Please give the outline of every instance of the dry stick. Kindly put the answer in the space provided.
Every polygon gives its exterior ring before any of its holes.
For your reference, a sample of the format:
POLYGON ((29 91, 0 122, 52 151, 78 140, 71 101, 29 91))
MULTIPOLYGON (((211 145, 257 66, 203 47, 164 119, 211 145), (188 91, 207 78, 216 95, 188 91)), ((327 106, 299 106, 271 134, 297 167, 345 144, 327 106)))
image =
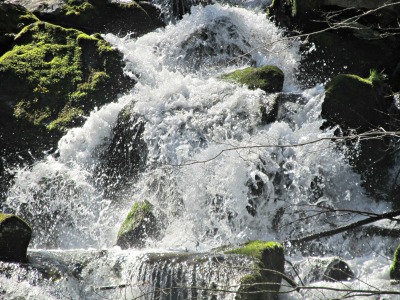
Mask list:
POLYGON ((325 231, 310 235, 300 238, 291 240, 287 240, 283 242, 287 246, 291 245, 293 246, 300 245, 305 242, 307 242, 321 238, 330 236, 350 230, 354 229, 361 226, 375 222, 379 220, 386 219, 391 219, 395 217, 400 215, 400 210, 396 210, 382 214, 376 216, 367 218, 348 225, 339 227, 332 230, 325 231))

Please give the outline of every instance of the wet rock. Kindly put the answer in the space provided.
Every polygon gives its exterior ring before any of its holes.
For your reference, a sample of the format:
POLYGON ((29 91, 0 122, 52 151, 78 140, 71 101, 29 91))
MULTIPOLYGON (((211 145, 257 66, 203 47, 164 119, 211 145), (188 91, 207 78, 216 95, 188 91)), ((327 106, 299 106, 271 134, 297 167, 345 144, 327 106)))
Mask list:
POLYGON ((320 281, 347 281, 351 280, 355 276, 349 265, 342 259, 338 257, 333 258, 310 258, 298 264, 295 268, 299 270, 305 277, 301 279, 305 284, 309 284, 320 281))
POLYGON ((141 248, 145 245, 146 239, 151 238, 155 238, 160 230, 157 227, 157 221, 154 215, 153 211, 153 207, 148 201, 144 201, 135 203, 127 216, 120 229, 118 233, 117 240, 117 245, 123 249, 132 248, 141 248))
POLYGON ((234 81, 238 83, 243 85, 247 85, 251 89, 259 89, 263 90, 267 93, 271 93, 278 92, 282 91, 284 79, 284 72, 277 67, 268 65, 262 67, 254 68, 250 67, 240 70, 235 71, 231 73, 223 75, 222 78, 228 80, 234 81))
POLYGON ((17 5, 13 5, 9 3, 5 2, 0 2, 0 56, 4 53, 9 50, 17 33, 25 26, 38 21, 37 17, 36 17, 31 13, 27 11, 24 7, 17 5))
POLYGON ((94 0, 36 0, 32 1, 24 0, 10 0, 13 2, 24 6, 42 20, 66 27, 78 29, 88 33, 112 33, 120 36, 124 36, 130 32, 137 36, 150 32, 165 25, 160 18, 161 13, 156 7, 149 3, 145 2, 140 3, 133 1, 128 2, 124 1, 94 0))
POLYGON ((276 94, 268 95, 261 108, 261 124, 268 124, 277 121, 284 121, 294 126, 293 120, 291 117, 298 111, 299 111, 304 103, 304 99, 301 94, 289 93, 280 93, 276 94))
MULTIPOLYGON (((342 75, 335 76, 326 86, 326 92, 324 101, 322 105, 322 116, 326 121, 325 126, 332 126, 339 125, 343 133, 347 134, 352 133, 361 133, 382 128, 389 130, 394 126, 390 123, 393 119, 393 113, 394 101, 393 97, 389 96, 389 91, 383 82, 384 78, 379 78, 379 74, 372 75, 367 79, 354 75, 342 75)), ((377 193, 378 190, 386 189, 389 169, 393 163, 393 157, 389 155, 390 140, 386 138, 372 140, 368 139, 356 144, 349 142, 346 145, 358 153, 350 158, 350 163, 362 177, 364 181, 364 185, 371 194, 377 193)))
POLYGON ((390 279, 395 280, 400 280, 400 244, 395 251, 393 261, 390 267, 390 279))
POLYGON ((0 126, 1 172, 4 176, 0 176, 4 182, 3 187, 7 185, 12 175, 6 171, 7 167, 13 167, 29 163, 44 156, 43 152, 55 147, 59 138, 69 128, 81 125, 85 117, 92 110, 116 99, 117 95, 126 91, 132 87, 135 82, 123 74, 122 55, 98 35, 90 36, 79 31, 58 26, 43 22, 37 22, 24 27, 14 40, 12 49, 0 57, 0 97, 1 117, 0 126))
POLYGON ((13 262, 25 262, 27 259, 27 250, 32 234, 32 230, 28 224, 23 220, 17 216, 10 214, 6 214, 0 213, 0 260, 4 261, 13 262))
POLYGON ((251 241, 238 248, 224 252, 228 254, 238 254, 248 256, 256 259, 253 267, 249 266, 253 271, 241 278, 241 286, 238 291, 237 299, 246 300, 261 300, 278 299, 278 294, 264 291, 279 291, 282 278, 279 273, 284 274, 284 250, 282 244, 275 242, 251 241))
MULTIPOLYGON (((399 59, 399 52, 400 38, 392 33, 394 28, 399 28, 397 19, 400 12, 400 5, 390 5, 381 9, 376 9, 382 6, 383 1, 339 1, 334 0, 318 1, 310 0, 304 1, 274 0, 268 10, 268 14, 278 25, 286 27, 296 35, 299 29, 304 33, 313 33, 307 37, 307 42, 302 47, 303 57, 298 76, 302 84, 306 87, 313 87, 316 83, 325 82, 337 74, 345 72, 366 76, 370 69, 384 70, 387 74, 391 75, 399 59), (350 26, 333 26, 349 19, 353 20, 350 26), (369 10, 375 10, 360 17, 356 17, 369 10)), ((389 5, 395 1, 388 1, 389 5)))
POLYGON ((387 115, 391 106, 393 105, 393 98, 387 97, 370 79, 362 78, 356 75, 346 74, 341 74, 332 79, 326 86, 325 98, 322 107, 322 117, 327 120, 329 125, 340 125, 343 130, 353 129, 359 132, 363 132, 381 127, 388 128, 388 123, 387 115))
MULTIPOLYGON (((145 121, 142 117, 132 114, 130 104, 119 113, 117 121, 112 133, 111 142, 102 155, 102 163, 98 170, 99 174, 98 178, 103 178, 102 186, 106 189, 107 195, 115 197, 124 193, 127 184, 135 181, 139 173, 144 170, 147 158, 147 145, 143 138, 143 134, 145 127, 145 121)), ((131 183, 127 186, 131 189, 131 183)))

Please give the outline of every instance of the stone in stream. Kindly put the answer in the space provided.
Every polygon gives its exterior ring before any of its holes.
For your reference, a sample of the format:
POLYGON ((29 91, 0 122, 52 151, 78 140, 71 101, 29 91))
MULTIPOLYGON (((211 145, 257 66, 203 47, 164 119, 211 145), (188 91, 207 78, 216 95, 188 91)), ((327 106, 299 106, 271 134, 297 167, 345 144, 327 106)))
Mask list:
POLYGON ((0 213, 0 261, 17 262, 25 262, 27 259, 27 250, 32 234, 32 230, 30 226, 23 220, 17 216, 12 214, 8 214, 0 213))
POLYGON ((132 248, 142 248, 145 244, 146 238, 155 238, 158 234, 159 230, 157 226, 157 221, 153 213, 153 205, 146 200, 141 202, 137 202, 133 205, 131 210, 128 214, 120 229, 118 233, 117 241, 117 245, 123 249, 132 248))
POLYGON ((284 74, 282 70, 275 66, 266 65, 261 67, 255 68, 250 67, 240 70, 238 70, 228 74, 222 75, 223 80, 224 79, 233 81, 243 85, 247 85, 251 89, 260 89, 268 93, 281 92, 283 87, 284 78, 284 74))

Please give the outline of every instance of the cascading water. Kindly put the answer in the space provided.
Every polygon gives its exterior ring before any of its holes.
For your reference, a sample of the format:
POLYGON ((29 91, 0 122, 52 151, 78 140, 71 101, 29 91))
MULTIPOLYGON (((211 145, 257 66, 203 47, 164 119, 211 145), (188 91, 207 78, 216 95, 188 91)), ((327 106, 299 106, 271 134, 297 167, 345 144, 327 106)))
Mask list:
MULTIPOLYGON (((124 53, 127 63, 126 72, 139 81, 134 89, 114 103, 109 104, 91 113, 83 127, 70 130, 60 141, 57 154, 35 164, 32 168, 19 170, 5 205, 6 209, 23 217, 34 227, 33 249, 54 249, 99 248, 111 248, 115 243, 118 230, 133 203, 146 199, 154 205, 157 219, 163 229, 159 240, 147 240, 147 247, 164 250, 173 249, 206 251, 215 247, 256 239, 280 241, 331 228, 332 224, 357 219, 351 214, 321 210, 325 208, 355 209, 378 213, 387 210, 388 204, 377 204, 366 196, 359 184, 360 180, 348 164, 345 151, 326 140, 315 143, 308 142, 332 136, 332 131, 319 129, 323 122, 320 116, 323 91, 322 85, 302 92, 298 86, 295 75, 300 58, 298 41, 284 38, 283 33, 261 14, 244 9, 215 4, 204 7, 193 7, 191 13, 175 24, 134 40, 107 35, 107 39, 124 53), (286 99, 282 104, 275 122, 263 125, 260 107, 268 108, 277 96, 222 80, 221 75, 239 68, 275 64, 285 73, 284 92, 286 99), (127 157, 140 156, 135 162, 113 160, 107 155, 119 153, 125 148, 127 157), (127 136, 118 140, 118 123, 127 124, 127 136), (129 172, 129 167, 138 169, 129 172)), ((99 264, 92 261, 97 254, 89 251, 87 263, 92 271, 82 275, 93 286, 116 284, 106 276, 111 272, 120 280, 131 280, 139 270, 143 252, 122 251, 113 248, 99 264)), ((373 263, 376 267, 375 282, 388 277, 384 272, 384 260, 368 256, 372 249, 380 252, 382 245, 378 242, 369 248, 362 246, 365 241, 359 237, 344 239, 340 236, 309 248, 308 254, 326 254, 348 256, 353 266, 367 260, 366 267, 356 275, 363 278, 373 263)), ((77 280, 63 281, 57 288, 45 288, 53 298, 91 299, 135 297, 138 290, 130 289, 128 294, 102 294, 89 289, 80 290, 77 280)), ((34 298, 41 293, 40 286, 30 291, 34 298)), ((308 299, 319 296, 315 293, 304 295, 308 299)), ((294 298, 303 296, 289 294, 288 299, 294 298)), ((395 246, 386 241, 385 248, 395 246)), ((10 289, 10 284, 2 283, 10 289)))

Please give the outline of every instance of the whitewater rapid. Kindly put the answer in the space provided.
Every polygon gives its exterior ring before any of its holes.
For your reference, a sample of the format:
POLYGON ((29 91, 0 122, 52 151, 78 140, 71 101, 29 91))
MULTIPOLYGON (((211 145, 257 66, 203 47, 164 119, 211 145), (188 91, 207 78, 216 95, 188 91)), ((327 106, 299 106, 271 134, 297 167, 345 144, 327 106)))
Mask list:
MULTIPOLYGON (((114 102, 92 112, 82 127, 71 129, 59 142, 57 155, 52 155, 28 168, 20 169, 5 205, 8 210, 20 215, 37 228, 31 247, 37 249, 112 248, 115 244, 118 230, 133 203, 146 199, 154 205, 157 219, 163 227, 162 238, 147 241, 147 247, 155 249, 208 250, 215 247, 256 239, 281 241, 332 228, 332 224, 354 221, 361 217, 343 213, 321 212, 321 204, 328 208, 349 209, 379 213, 390 209, 387 203, 377 203, 368 197, 360 184, 360 177, 349 166, 344 148, 336 147, 328 140, 307 144, 312 141, 332 136, 333 130, 320 130, 323 121, 320 116, 324 93, 323 85, 301 91, 295 75, 301 59, 300 41, 286 38, 283 31, 266 19, 265 14, 227 5, 214 5, 195 7, 178 22, 136 39, 105 35, 106 39, 122 52, 126 61, 125 72, 137 81, 134 89, 114 102), (127 181, 126 193, 118 198, 107 196, 101 178, 102 155, 109 145, 118 116, 123 110, 133 118, 140 116, 145 123, 143 138, 147 146, 146 168, 138 177, 127 181), (260 106, 268 107, 276 96, 220 79, 221 75, 246 66, 276 65, 285 73, 283 93, 293 96, 275 122, 262 125, 260 106), (257 212, 253 216, 249 212, 249 202, 257 212), (259 194, 251 192, 252 188, 259 190, 259 194)), ((309 255, 341 255, 349 259, 349 263, 361 279, 348 285, 353 286, 362 285, 362 281, 384 286, 388 282, 387 261, 378 254, 392 247, 376 238, 369 249, 363 239, 346 239, 339 235, 309 251, 309 255)), ((318 299, 318 292, 290 295, 286 299, 318 299)), ((303 255, 296 253, 291 259, 301 261, 303 255)))

